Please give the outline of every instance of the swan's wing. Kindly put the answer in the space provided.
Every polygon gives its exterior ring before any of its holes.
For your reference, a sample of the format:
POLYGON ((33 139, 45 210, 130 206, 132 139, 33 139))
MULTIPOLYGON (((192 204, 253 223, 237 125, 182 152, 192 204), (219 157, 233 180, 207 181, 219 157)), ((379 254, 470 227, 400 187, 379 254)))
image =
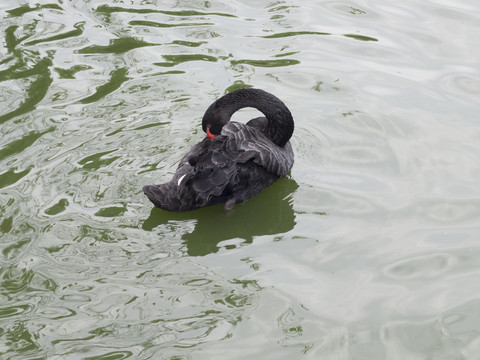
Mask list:
POLYGON ((237 184, 238 180, 237 174, 238 170, 237 165, 239 158, 246 154, 232 153, 225 150, 227 139, 226 137, 219 136, 213 141, 206 139, 194 146, 188 154, 182 159, 172 181, 177 183, 177 197, 186 201, 191 201, 195 208, 216 203, 225 202, 237 184))
POLYGON ((245 158, 243 162, 253 159, 254 162, 263 167, 269 172, 282 177, 287 175, 293 165, 293 150, 289 141, 284 147, 280 147, 275 144, 256 128, 251 126, 236 122, 229 122, 222 128, 222 134, 228 137, 227 149, 229 153, 241 152, 245 158))

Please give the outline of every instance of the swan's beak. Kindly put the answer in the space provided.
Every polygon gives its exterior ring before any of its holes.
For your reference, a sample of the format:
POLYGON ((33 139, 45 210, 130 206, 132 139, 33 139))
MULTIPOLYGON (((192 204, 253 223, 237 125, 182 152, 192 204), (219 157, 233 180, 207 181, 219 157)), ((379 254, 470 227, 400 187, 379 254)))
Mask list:
POLYGON ((211 140, 215 138, 217 136, 213 135, 210 131, 210 127, 212 126, 208 125, 207 124, 207 128, 206 133, 209 139, 211 140))

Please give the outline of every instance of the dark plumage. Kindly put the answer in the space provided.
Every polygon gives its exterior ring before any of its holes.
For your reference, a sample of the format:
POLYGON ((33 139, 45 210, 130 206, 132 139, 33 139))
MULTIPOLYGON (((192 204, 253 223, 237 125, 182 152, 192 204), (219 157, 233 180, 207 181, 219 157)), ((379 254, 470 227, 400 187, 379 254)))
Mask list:
POLYGON ((168 211, 186 211, 214 204, 225 203, 225 209, 231 208, 237 203, 242 203, 257 194, 280 177, 286 176, 292 167, 294 160, 293 150, 289 141, 294 129, 293 117, 283 102, 273 95, 260 89, 240 89, 224 96, 213 103, 207 110, 202 121, 203 131, 209 130, 216 137, 212 139, 206 138, 194 146, 182 159, 172 180, 164 184, 144 186, 143 191, 154 205, 168 211), (238 122, 229 122, 232 114, 243 107, 254 107, 266 116, 250 120, 246 125, 238 122))

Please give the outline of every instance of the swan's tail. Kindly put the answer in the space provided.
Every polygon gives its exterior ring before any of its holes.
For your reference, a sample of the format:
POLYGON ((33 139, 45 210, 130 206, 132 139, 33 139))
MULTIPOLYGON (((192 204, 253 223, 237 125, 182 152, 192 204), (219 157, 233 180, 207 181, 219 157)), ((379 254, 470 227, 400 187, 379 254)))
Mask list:
POLYGON ((143 187, 143 191, 148 198, 155 206, 164 210, 177 212, 182 211, 180 202, 177 197, 177 193, 175 185, 171 182, 160 185, 148 185, 143 187))

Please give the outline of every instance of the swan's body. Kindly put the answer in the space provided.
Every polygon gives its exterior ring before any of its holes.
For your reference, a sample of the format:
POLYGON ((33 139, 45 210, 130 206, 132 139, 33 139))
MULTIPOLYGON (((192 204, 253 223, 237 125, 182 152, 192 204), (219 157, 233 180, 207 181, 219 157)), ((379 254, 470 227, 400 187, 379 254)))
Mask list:
POLYGON ((289 110, 278 98, 262 90, 256 89, 241 89, 228 94, 219 99, 208 108, 203 118, 202 125, 205 132, 213 134, 194 146, 182 159, 172 180, 162 185, 150 185, 143 188, 145 194, 155 206, 170 211, 186 211, 214 204, 225 203, 225 208, 231 208, 237 203, 241 203, 256 195, 280 177, 286 176, 293 165, 293 151, 289 140, 293 132, 293 119, 289 110), (243 107, 255 107, 267 117, 261 117, 250 120, 246 125, 238 122, 229 122, 234 112, 243 107))

